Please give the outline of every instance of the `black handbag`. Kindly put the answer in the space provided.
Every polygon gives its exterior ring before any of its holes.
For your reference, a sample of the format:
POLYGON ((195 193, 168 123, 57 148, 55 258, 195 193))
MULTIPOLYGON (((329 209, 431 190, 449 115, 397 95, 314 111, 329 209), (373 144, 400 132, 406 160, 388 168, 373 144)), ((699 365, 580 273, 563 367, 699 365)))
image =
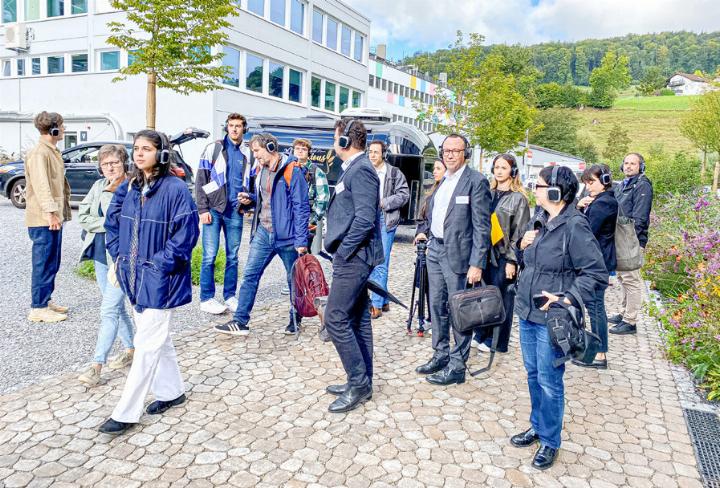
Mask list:
POLYGON ((482 286, 458 291, 450 296, 449 303, 453 326, 459 333, 468 333, 477 328, 495 327, 503 323, 506 317, 502 294, 497 286, 490 285, 486 286, 481 282, 482 286))

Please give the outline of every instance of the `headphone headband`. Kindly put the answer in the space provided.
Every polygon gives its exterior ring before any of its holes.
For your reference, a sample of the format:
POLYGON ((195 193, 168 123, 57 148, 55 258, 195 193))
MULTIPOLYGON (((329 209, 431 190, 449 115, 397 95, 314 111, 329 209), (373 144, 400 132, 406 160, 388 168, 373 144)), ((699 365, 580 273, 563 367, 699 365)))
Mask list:
MULTIPOLYGON (((247 134, 249 129, 248 128, 246 119, 241 119, 239 118, 235 117, 231 120, 240 120, 243 122, 243 126, 242 135, 243 136, 247 134)), ((226 118, 225 124, 223 125, 223 129, 225 133, 228 133, 228 124, 231 119, 230 120, 230 115, 232 115, 233 114, 229 114, 226 118)))
POLYGON ((502 159, 510 164, 511 168, 510 175, 513 179, 517 177, 519 172, 519 167, 518 169, 517 161, 512 154, 503 153, 496 156, 493 161, 491 168, 491 173, 494 175, 495 164, 497 160, 502 159))
POLYGON ((555 165, 552 170, 549 185, 547 189, 547 197, 548 201, 555 203, 561 202, 563 198, 562 190, 557 184, 557 178, 559 170, 559 166, 555 165))
POLYGON ((440 159, 444 162, 444 158, 443 147, 448 138, 454 137, 461 138, 464 144, 464 160, 466 161, 470 159, 472 154, 471 151, 470 143, 466 136, 462 134, 456 133, 452 133, 445 137, 439 148, 440 152, 440 159))
POLYGON ((338 140, 338 146, 343 149, 347 149, 351 147, 352 142, 349 136, 350 131, 353 124, 358 120, 353 117, 346 125, 342 135, 338 140))
POLYGON ((51 126, 49 130, 49 135, 53 137, 59 137, 60 133, 60 131, 57 119, 57 115, 53 115, 52 118, 51 126))

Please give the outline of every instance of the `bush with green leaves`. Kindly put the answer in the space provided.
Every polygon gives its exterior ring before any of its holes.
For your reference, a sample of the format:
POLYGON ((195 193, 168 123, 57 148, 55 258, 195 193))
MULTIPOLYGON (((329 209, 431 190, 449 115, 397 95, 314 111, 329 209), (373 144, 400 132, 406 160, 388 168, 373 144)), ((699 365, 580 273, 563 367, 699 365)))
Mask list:
POLYGON ((699 159, 690 156, 686 153, 680 151, 673 156, 659 149, 655 149, 646 155, 646 176, 652 181, 655 198, 661 200, 677 196, 681 197, 690 193, 700 187, 700 169, 701 163, 699 159))

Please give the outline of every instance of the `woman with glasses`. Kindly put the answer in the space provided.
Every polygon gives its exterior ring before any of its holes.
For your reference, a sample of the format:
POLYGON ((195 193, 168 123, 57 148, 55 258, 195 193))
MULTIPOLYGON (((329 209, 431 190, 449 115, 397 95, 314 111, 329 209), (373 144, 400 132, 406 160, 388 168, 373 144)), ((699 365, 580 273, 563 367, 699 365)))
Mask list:
POLYGON ((119 337, 125 349, 107 365, 111 369, 120 369, 132 363, 134 350, 132 321, 125 307, 125 296, 121 288, 108 282, 108 260, 105 242, 105 217, 109 205, 118 186, 126 180, 126 171, 128 155, 124 145, 110 144, 101 147, 98 154, 99 163, 98 170, 103 177, 96 181, 79 206, 79 221, 83 230, 81 260, 93 260, 96 279, 102 295, 100 314, 101 319, 93 361, 90 367, 79 376, 78 380, 88 386, 97 386, 100 382, 100 374, 115 341, 119 337))

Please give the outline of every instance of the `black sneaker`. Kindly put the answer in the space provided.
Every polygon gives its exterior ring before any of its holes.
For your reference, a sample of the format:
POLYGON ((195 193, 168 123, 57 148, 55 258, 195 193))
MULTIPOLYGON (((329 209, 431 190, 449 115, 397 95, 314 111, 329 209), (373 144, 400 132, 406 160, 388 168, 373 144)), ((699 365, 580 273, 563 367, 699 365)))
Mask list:
POLYGON ((609 333, 619 335, 623 335, 636 334, 636 326, 623 321, 616 326, 612 327, 609 331, 609 333))
POLYGON ((300 331, 300 326, 298 323, 297 328, 291 321, 286 327, 284 333, 287 335, 294 335, 300 331))
POLYGON ((214 326, 215 330, 221 333, 232 335, 249 335, 249 330, 248 326, 244 324, 240 324, 239 322, 233 320, 223 324, 214 326))
POLYGON ((610 323, 614 324, 618 324, 622 322, 624 317, 620 314, 614 314, 616 315, 608 316, 606 320, 610 323))

